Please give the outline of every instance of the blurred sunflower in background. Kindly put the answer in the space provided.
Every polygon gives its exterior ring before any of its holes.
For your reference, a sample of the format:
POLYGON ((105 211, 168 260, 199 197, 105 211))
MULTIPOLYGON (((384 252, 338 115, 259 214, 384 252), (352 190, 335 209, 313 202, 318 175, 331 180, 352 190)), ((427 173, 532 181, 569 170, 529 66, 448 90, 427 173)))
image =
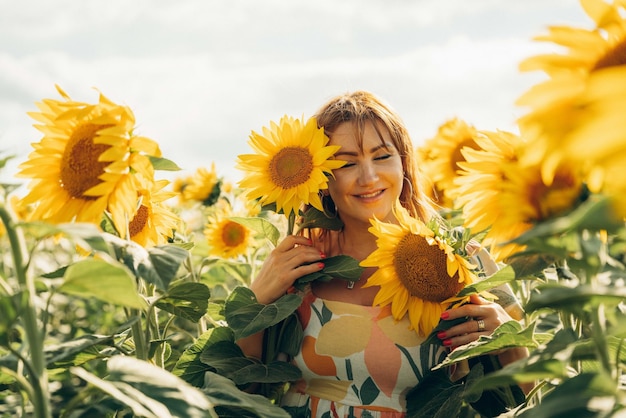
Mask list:
POLYGON ((134 134, 135 118, 130 108, 115 104, 100 93, 98 104, 88 104, 74 101, 57 85, 57 90, 64 100, 45 99, 37 105, 41 111, 28 114, 39 123, 33 125, 44 134, 40 142, 33 144, 35 150, 30 153, 28 160, 21 164, 17 176, 32 179, 28 185, 29 192, 24 196, 22 204, 33 205, 32 219, 56 223, 73 221, 99 224, 105 212, 109 213, 114 226, 121 237, 125 236, 127 224, 137 211, 138 189, 149 188, 154 179, 154 170, 148 156, 161 157, 161 152, 156 142, 134 134))
POLYGON ((252 231, 247 227, 242 224, 230 219, 231 213, 226 208, 209 216, 204 233, 209 245, 209 255, 225 258, 237 258, 238 256, 245 255, 248 250, 252 247, 252 231))
POLYGON ((454 201, 458 194, 455 190, 454 180, 458 175, 459 163, 465 160, 461 150, 467 147, 474 149, 478 148, 474 139, 477 131, 475 127, 458 118, 453 118, 440 125, 435 136, 425 141, 421 146, 416 148, 420 170, 431 183, 432 195, 434 201, 445 208, 450 209, 454 207, 454 201))
POLYGON ((622 122, 626 103, 626 3, 618 0, 608 3, 601 0, 580 0, 584 10, 596 25, 591 29, 557 26, 550 27, 547 35, 536 37, 538 41, 551 42, 565 49, 564 53, 544 54, 528 58, 519 65, 522 71, 542 70, 549 76, 547 80, 534 86, 517 100, 516 104, 530 108, 529 112, 518 120, 523 135, 533 142, 527 157, 535 162, 541 160, 543 181, 548 184, 553 180, 558 166, 565 160, 575 161, 582 166, 586 167, 589 187, 593 192, 601 192, 611 195, 617 203, 616 207, 622 216, 626 216, 626 179, 623 168, 626 164, 626 125, 622 122))
POLYGON ((323 212, 319 190, 327 188, 328 178, 334 169, 341 167, 345 162, 331 159, 340 146, 326 146, 329 140, 322 129, 318 128, 316 118, 311 118, 307 121, 283 115, 278 124, 271 122, 269 127, 263 127, 262 134, 252 131, 248 143, 257 153, 239 155, 236 166, 245 172, 244 178, 237 184, 245 190, 246 197, 252 200, 258 199, 261 205, 276 203, 276 212, 284 212, 284 215, 297 214, 301 204, 309 204, 323 212))
POLYGON ((192 175, 180 180, 174 187, 179 193, 180 202, 199 202, 205 206, 211 206, 215 204, 220 196, 222 184, 222 179, 218 177, 215 167, 215 163, 213 162, 210 170, 203 167, 198 168, 192 175))
POLYGON ((142 246, 147 247, 164 244, 174 237, 174 232, 181 229, 182 220, 163 203, 176 195, 163 189, 170 183, 166 180, 159 180, 154 182, 151 189, 138 190, 139 198, 139 206, 134 216, 129 224, 129 231, 130 239, 142 246))
POLYGON ((363 267, 376 267, 377 269, 368 280, 364 287, 381 286, 374 300, 373 305, 385 306, 390 305, 394 319, 399 320, 408 314, 412 329, 422 336, 428 335, 439 322, 441 313, 451 305, 449 300, 467 285, 476 281, 475 268, 464 256, 456 252, 450 244, 421 221, 410 216, 407 210, 397 202, 394 211, 399 224, 386 223, 373 219, 369 231, 377 237, 377 249, 359 264, 363 267))
POLYGON ((578 165, 562 163, 556 169, 552 182, 546 184, 541 175, 541 165, 530 163, 524 159, 525 152, 535 152, 528 150, 528 144, 517 135, 507 131, 480 131, 476 138, 476 142, 481 149, 464 149, 465 162, 459 164, 461 168, 459 177, 455 181, 459 194, 456 203, 462 209, 464 225, 474 233, 488 231, 481 242, 489 248, 492 255, 496 260, 501 261, 525 248, 509 241, 541 222, 566 213, 578 204, 584 191, 582 173, 578 165))

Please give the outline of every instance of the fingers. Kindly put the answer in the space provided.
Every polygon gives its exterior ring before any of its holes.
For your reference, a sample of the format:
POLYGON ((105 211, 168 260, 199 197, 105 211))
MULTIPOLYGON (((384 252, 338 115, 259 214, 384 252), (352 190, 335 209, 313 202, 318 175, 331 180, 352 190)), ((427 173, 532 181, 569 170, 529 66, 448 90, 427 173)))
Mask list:
POLYGON ((250 285, 250 289, 254 292, 259 303, 271 303, 283 295, 299 277, 321 270, 324 266, 322 260, 326 256, 313 246, 308 238, 293 235, 287 237, 269 254, 257 276, 250 285))

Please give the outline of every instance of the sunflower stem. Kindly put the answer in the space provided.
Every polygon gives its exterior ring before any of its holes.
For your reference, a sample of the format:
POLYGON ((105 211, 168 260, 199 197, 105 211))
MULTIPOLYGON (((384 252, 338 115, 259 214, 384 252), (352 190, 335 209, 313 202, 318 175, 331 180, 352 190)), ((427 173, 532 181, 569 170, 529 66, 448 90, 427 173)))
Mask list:
POLYGON ((37 314, 34 299, 36 293, 35 288, 34 278, 27 274, 25 254, 28 254, 23 232, 17 228, 12 217, 5 207, 4 202, 0 202, 0 217, 5 226, 11 247, 15 273, 20 289, 23 293, 22 302, 22 318, 30 353, 30 361, 27 367, 30 371, 29 376, 33 392, 34 415, 41 418, 51 417, 47 373, 43 349, 43 337, 39 330, 37 319, 37 314))
POLYGON ((287 235, 292 235, 294 231, 296 216, 295 212, 293 210, 289 213, 288 218, 288 224, 287 235))

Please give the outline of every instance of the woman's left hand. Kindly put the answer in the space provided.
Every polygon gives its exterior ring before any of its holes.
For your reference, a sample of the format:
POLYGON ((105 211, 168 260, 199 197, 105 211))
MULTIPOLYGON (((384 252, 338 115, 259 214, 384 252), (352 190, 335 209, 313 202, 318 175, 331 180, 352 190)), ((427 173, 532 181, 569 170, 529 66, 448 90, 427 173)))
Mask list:
POLYGON ((489 301, 475 294, 470 296, 470 302, 455 308, 445 311, 442 315, 442 319, 447 320, 452 320, 460 318, 467 317, 468 320, 438 333, 437 337, 442 340, 443 345, 452 349, 476 340, 482 335, 490 335, 499 326, 504 323, 512 320, 509 314, 497 303, 489 301))

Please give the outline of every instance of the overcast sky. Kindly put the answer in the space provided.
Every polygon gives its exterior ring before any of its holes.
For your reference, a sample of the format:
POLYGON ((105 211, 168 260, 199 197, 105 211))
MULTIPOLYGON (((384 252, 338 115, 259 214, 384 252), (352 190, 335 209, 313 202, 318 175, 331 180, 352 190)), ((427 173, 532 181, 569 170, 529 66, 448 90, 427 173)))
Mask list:
POLYGON ((242 176, 233 166, 237 155, 251 152, 247 142, 251 130, 258 130, 285 115, 308 117, 331 96, 351 90, 367 89, 383 97, 402 115, 416 145, 435 134, 440 124, 456 116, 481 129, 515 130, 514 120, 524 112, 513 104, 518 96, 542 78, 540 74, 520 74, 517 67, 521 59, 550 49, 531 37, 545 33, 548 25, 564 24, 589 28, 592 24, 576 0, 152 0, 0 0, 0 156, 14 153, 18 157, 0 175, 0 182, 25 182, 13 178, 17 165, 26 159, 33 143, 42 139, 26 112, 37 110, 34 103, 46 98, 60 99, 53 85, 58 84, 74 99, 96 103, 98 94, 95 88, 117 103, 129 105, 136 115, 138 132, 159 142, 164 155, 189 172, 216 163, 218 174, 235 181, 242 176))

